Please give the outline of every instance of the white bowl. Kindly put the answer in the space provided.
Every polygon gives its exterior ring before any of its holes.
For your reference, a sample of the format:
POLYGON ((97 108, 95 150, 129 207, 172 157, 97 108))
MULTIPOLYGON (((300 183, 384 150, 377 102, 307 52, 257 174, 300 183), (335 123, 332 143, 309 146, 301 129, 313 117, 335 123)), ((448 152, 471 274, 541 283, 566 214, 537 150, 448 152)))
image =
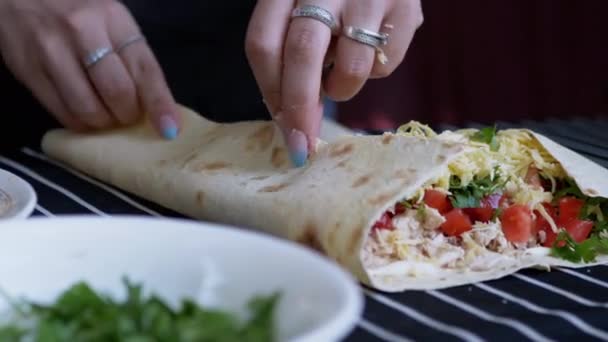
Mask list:
POLYGON ((36 194, 32 186, 26 181, 14 174, 1 168, 0 171, 0 219, 4 220, 11 219, 23 219, 29 217, 34 210, 37 200, 36 194))
MULTIPOLYGON (((141 217, 118 217, 73 216, 57 218, 34 218, 27 220, 7 221, 0 223, 0 287, 11 296, 42 302, 53 301, 58 294, 76 281, 85 280, 96 289, 121 298, 124 294, 121 278, 125 274, 133 281, 142 282, 146 292, 153 291, 174 305, 185 296, 197 299, 201 304, 233 311, 241 315, 247 302, 252 296, 269 294, 277 290, 283 292, 277 310, 278 335, 281 341, 335 341, 344 338, 355 326, 361 315, 363 307, 362 291, 355 280, 348 274, 315 252, 296 244, 265 235, 222 226, 184 220, 141 217)), ((0 302, 0 310, 7 309, 7 303, 0 302)))

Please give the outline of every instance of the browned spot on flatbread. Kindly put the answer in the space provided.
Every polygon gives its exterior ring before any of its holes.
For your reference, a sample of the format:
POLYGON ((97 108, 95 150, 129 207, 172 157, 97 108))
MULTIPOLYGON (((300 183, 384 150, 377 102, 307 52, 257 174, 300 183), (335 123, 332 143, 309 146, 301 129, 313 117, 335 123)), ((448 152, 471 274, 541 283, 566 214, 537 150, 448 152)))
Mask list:
POLYGON ((352 144, 346 144, 344 145, 340 145, 333 148, 330 153, 330 157, 334 158, 344 156, 350 153, 354 150, 354 145, 352 144))
POLYGON ((330 246, 330 247, 335 245, 336 243, 336 238, 339 230, 341 226, 341 224, 342 223, 338 222, 330 229, 330 231, 328 234, 328 242, 330 246))
POLYGON ((347 165, 348 159, 347 160, 343 160, 339 162, 336 166, 336 168, 343 168, 347 165))
POLYGON ((342 257, 343 256, 337 255, 335 258, 336 262, 340 265, 344 265, 345 267, 346 263, 342 257))
POLYGON ((276 147, 272 149, 271 161, 272 165, 276 168, 280 168, 284 166, 286 164, 287 160, 287 153, 285 149, 280 147, 276 147))
POLYGON ((356 229, 351 232, 347 246, 347 251, 348 255, 353 255, 357 252, 357 248, 359 240, 360 240, 364 230, 363 228, 359 228, 357 229, 356 229))
POLYGON ((302 235, 296 239, 297 242, 310 247, 319 252, 324 254, 324 249, 317 235, 317 231, 314 225, 310 224, 307 224, 304 229, 302 235))
POLYGON ((395 135, 389 134, 384 134, 382 138, 382 144, 387 145, 393 140, 394 136, 395 135))
POLYGON ((256 176, 249 179, 252 181, 259 181, 264 180, 270 177, 266 175, 262 175, 260 176, 256 176))
POLYGON ((585 192, 590 195, 597 195, 598 193, 595 189, 589 188, 585 190, 585 192))
POLYGON ((439 163, 444 163, 447 159, 448 158, 444 155, 440 154, 436 157, 436 162, 439 163))
POLYGON ((202 162, 194 168, 196 172, 197 171, 199 172, 208 171, 215 171, 225 169, 230 167, 231 165, 230 163, 218 161, 219 162, 206 163, 202 163, 202 162))
POLYGON ((384 204, 392 198, 397 195, 397 192, 390 192, 392 193, 387 193, 378 195, 369 199, 368 203, 372 205, 379 205, 384 204))
POLYGON ((273 185, 264 187, 259 190, 258 191, 258 192, 271 193, 278 192, 288 187, 288 184, 284 183, 280 183, 282 184, 273 185))
POLYGON ((395 178, 400 179, 410 179, 416 172, 416 170, 412 168, 408 168, 406 169, 400 169, 396 171, 395 170, 394 176, 395 178))
POLYGON ((265 124, 260 128, 253 133, 248 137, 247 142, 246 149, 250 151, 256 148, 262 151, 266 150, 272 142, 274 137, 274 127, 272 123, 268 124, 265 124))
POLYGON ((352 188, 356 188, 364 185, 370 181, 371 177, 371 175, 367 174, 356 179, 351 186, 352 188))
POLYGON ((203 147, 204 146, 210 145, 214 143, 221 137, 226 136, 223 132, 222 127, 221 125, 218 125, 204 133, 203 138, 201 142, 203 147))
POLYGON ((166 160, 162 159, 158 161, 159 166, 163 166, 167 164, 169 162, 166 160))
POLYGON ((199 206, 202 206, 204 202, 205 195, 202 191, 198 191, 196 194, 196 201, 199 206))

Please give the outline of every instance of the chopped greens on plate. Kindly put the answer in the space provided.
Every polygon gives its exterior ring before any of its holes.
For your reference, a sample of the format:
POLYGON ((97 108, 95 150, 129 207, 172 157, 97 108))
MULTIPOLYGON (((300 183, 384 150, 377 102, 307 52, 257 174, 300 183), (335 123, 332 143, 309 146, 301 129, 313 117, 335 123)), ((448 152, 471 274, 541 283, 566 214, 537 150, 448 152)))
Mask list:
POLYGON ((254 297, 248 304, 249 318, 243 322, 233 314, 216 309, 206 309, 189 299, 184 299, 178 309, 173 309, 157 295, 143 296, 141 285, 132 283, 125 277, 123 281, 127 291, 126 300, 118 301, 97 292, 84 282, 78 282, 62 293, 54 303, 47 305, 24 301, 13 304, 13 311, 9 320, 3 319, 0 325, 0 341, 37 341, 41 342, 78 341, 116 341, 135 342, 182 341, 263 342, 275 340, 275 309, 280 297, 278 291, 271 295, 254 297))

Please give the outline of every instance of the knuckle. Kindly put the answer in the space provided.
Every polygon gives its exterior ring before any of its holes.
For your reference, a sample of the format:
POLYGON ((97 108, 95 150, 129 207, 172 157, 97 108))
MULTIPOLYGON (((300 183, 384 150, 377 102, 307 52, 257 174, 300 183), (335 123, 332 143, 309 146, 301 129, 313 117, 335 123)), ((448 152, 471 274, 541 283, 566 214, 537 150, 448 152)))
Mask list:
POLYGON ((135 63, 134 74, 134 78, 141 81, 145 80, 145 82, 159 78, 163 74, 160 67, 153 57, 142 56, 142 57, 137 59, 135 63))
POLYGON ((102 4, 103 8, 108 15, 113 16, 121 16, 126 10, 126 8, 121 2, 117 1, 103 1, 102 4))
POLYGON ((422 12, 423 11, 418 11, 420 12, 416 15, 415 24, 416 29, 420 28, 424 22, 424 16, 422 12))
POLYGON ((73 10, 65 13, 63 16, 63 22, 70 32, 75 33, 81 32, 86 25, 90 22, 92 18, 87 9, 78 7, 78 8, 73 10))
POLYGON ((257 35, 253 35, 247 37, 245 44, 245 49, 247 56, 250 60, 258 60, 274 56, 280 48, 267 39, 264 39, 263 36, 257 35))
MULTIPOLYGON (((359 0, 357 3, 357 7, 358 7, 357 11, 360 13, 376 13, 381 9, 379 2, 376 0, 359 0)), ((401 1, 403 0, 399 0, 397 1, 401 1)), ((383 10, 384 6, 382 6, 383 10)))
POLYGON ((47 59, 51 57, 56 49, 61 46, 61 39, 57 34, 46 32, 42 30, 37 30, 33 35, 33 40, 39 48, 41 52, 47 59))
POLYGON ((312 29, 304 27, 294 33, 292 37, 290 37, 286 43, 286 54, 287 59, 299 64, 304 64, 312 62, 315 56, 315 51, 317 50, 321 43, 312 29))
POLYGON ((424 17, 421 4, 419 0, 414 0, 410 1, 405 1, 404 4, 407 8, 406 9, 406 13, 409 13, 413 22, 414 26, 416 29, 420 27, 423 23, 424 21, 424 17))

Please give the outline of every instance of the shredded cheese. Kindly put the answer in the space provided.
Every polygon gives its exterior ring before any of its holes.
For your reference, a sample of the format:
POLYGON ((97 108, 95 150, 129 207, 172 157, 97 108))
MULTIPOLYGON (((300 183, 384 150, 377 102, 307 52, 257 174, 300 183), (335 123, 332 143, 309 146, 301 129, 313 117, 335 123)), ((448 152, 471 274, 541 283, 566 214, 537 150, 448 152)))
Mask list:
POLYGON ((552 217, 548 214, 545 208, 541 204, 537 204, 535 208, 546 221, 547 221, 551 228, 554 233, 558 233, 558 228, 555 222, 552 217))
MULTIPOLYGON (((396 134, 422 137, 437 138, 447 140, 464 142, 467 146, 466 152, 448 164, 448 169, 438 177, 427 182, 424 188, 434 187, 433 188, 449 192, 450 176, 458 176, 461 182, 465 186, 476 177, 494 176, 497 170, 501 181, 506 182, 506 191, 517 204, 527 204, 532 208, 537 208, 539 203, 551 201, 556 187, 556 179, 565 178, 566 174, 561 166, 534 138, 530 133, 524 130, 513 129, 501 130, 496 133, 496 137, 498 144, 498 150, 492 151, 488 144, 475 141, 470 138, 479 131, 475 129, 463 129, 455 131, 445 131, 438 135, 428 126, 414 120, 400 127, 396 134), (536 167, 551 183, 552 187, 551 191, 545 191, 540 188, 531 186, 525 182, 525 177, 530 167, 536 167)), ((422 189, 414 195, 420 200, 422 189)))

